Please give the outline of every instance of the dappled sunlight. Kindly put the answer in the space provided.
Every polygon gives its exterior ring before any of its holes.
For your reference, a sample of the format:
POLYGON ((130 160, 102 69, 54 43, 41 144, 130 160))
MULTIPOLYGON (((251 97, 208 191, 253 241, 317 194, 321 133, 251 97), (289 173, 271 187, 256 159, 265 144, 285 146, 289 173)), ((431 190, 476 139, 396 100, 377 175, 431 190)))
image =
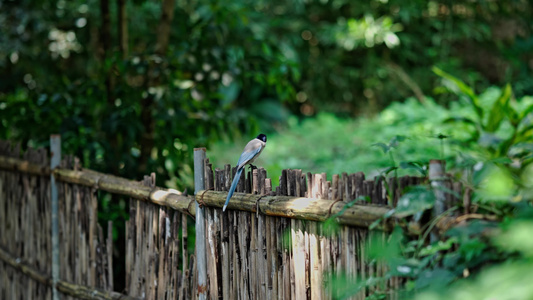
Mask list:
POLYGON ((312 207, 316 204, 316 202, 320 200, 321 199, 305 198, 296 198, 286 202, 287 203, 288 203, 287 207, 290 209, 301 210, 312 207))
POLYGON ((151 198, 155 200, 156 201, 161 201, 165 200, 168 196, 173 194, 178 195, 182 195, 182 193, 177 190, 173 189, 169 189, 167 190, 157 190, 151 193, 151 198))

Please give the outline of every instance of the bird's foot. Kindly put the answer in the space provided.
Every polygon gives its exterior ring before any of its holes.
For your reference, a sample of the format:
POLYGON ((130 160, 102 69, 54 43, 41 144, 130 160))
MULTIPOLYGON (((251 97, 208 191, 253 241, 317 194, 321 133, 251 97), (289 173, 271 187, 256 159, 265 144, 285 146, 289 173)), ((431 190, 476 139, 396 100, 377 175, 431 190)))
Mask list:
POLYGON ((253 171, 255 169, 259 169, 254 165, 250 164, 250 170, 253 171))

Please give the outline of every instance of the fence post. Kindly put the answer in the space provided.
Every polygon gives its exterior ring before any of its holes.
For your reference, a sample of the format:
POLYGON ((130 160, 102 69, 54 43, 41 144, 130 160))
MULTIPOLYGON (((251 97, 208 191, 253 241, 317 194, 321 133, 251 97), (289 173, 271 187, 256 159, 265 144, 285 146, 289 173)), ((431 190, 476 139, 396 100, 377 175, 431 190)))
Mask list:
MULTIPOLYGON (((429 178, 435 197, 435 203, 433 209, 433 218, 437 217, 444 213, 445 209, 445 203, 446 197, 444 189, 445 186, 444 181, 446 180, 445 175, 445 161, 441 160, 430 160, 429 165, 429 178)), ((432 233, 430 239, 432 242, 438 240, 436 234, 432 233)))
POLYGON ((59 294, 56 285, 59 279, 59 240, 58 217, 58 190, 53 171, 55 168, 59 166, 61 159, 61 135, 55 134, 50 136, 50 147, 51 159, 50 166, 51 172, 50 176, 51 206, 51 223, 52 262, 52 295, 54 300, 59 300, 59 294))
MULTIPOLYGON (((196 254, 198 278, 198 282, 197 291, 199 300, 205 300, 207 297, 207 283, 206 260, 206 253, 205 236, 204 238, 205 231, 204 208, 199 206, 198 200, 196 202, 196 214, 195 218, 196 234, 196 254)), ((195 195, 200 191, 205 189, 205 182, 204 178, 205 174, 205 167, 204 163, 206 156, 206 148, 194 148, 194 173, 195 195)))

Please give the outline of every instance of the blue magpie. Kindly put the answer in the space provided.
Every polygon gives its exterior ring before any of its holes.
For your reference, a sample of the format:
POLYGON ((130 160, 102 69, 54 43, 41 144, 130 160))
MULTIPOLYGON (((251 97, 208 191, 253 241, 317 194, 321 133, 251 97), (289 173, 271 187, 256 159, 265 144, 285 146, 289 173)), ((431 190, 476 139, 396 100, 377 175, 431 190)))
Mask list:
POLYGON ((237 171, 234 178, 229 191, 227 197, 226 201, 223 207, 223 211, 225 211, 230 199, 232 196, 239 181, 242 172, 246 164, 250 164, 253 169, 252 163, 260 154, 265 147, 267 139, 265 134, 260 134, 255 138, 248 142, 239 158, 237 165, 237 171))

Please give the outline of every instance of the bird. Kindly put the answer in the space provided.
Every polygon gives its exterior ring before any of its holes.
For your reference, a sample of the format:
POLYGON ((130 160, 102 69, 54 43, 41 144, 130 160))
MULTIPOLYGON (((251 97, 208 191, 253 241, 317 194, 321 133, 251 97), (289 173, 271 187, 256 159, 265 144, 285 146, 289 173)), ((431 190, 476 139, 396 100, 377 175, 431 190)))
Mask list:
POLYGON ((261 133, 255 138, 248 142, 240 156, 237 165, 237 170, 228 193, 227 198, 223 207, 223 211, 225 211, 229 202, 229 201, 232 196, 239 181, 241 174, 244 169, 245 165, 248 164, 253 168, 252 162, 258 157, 265 147, 267 139, 266 135, 261 133))

